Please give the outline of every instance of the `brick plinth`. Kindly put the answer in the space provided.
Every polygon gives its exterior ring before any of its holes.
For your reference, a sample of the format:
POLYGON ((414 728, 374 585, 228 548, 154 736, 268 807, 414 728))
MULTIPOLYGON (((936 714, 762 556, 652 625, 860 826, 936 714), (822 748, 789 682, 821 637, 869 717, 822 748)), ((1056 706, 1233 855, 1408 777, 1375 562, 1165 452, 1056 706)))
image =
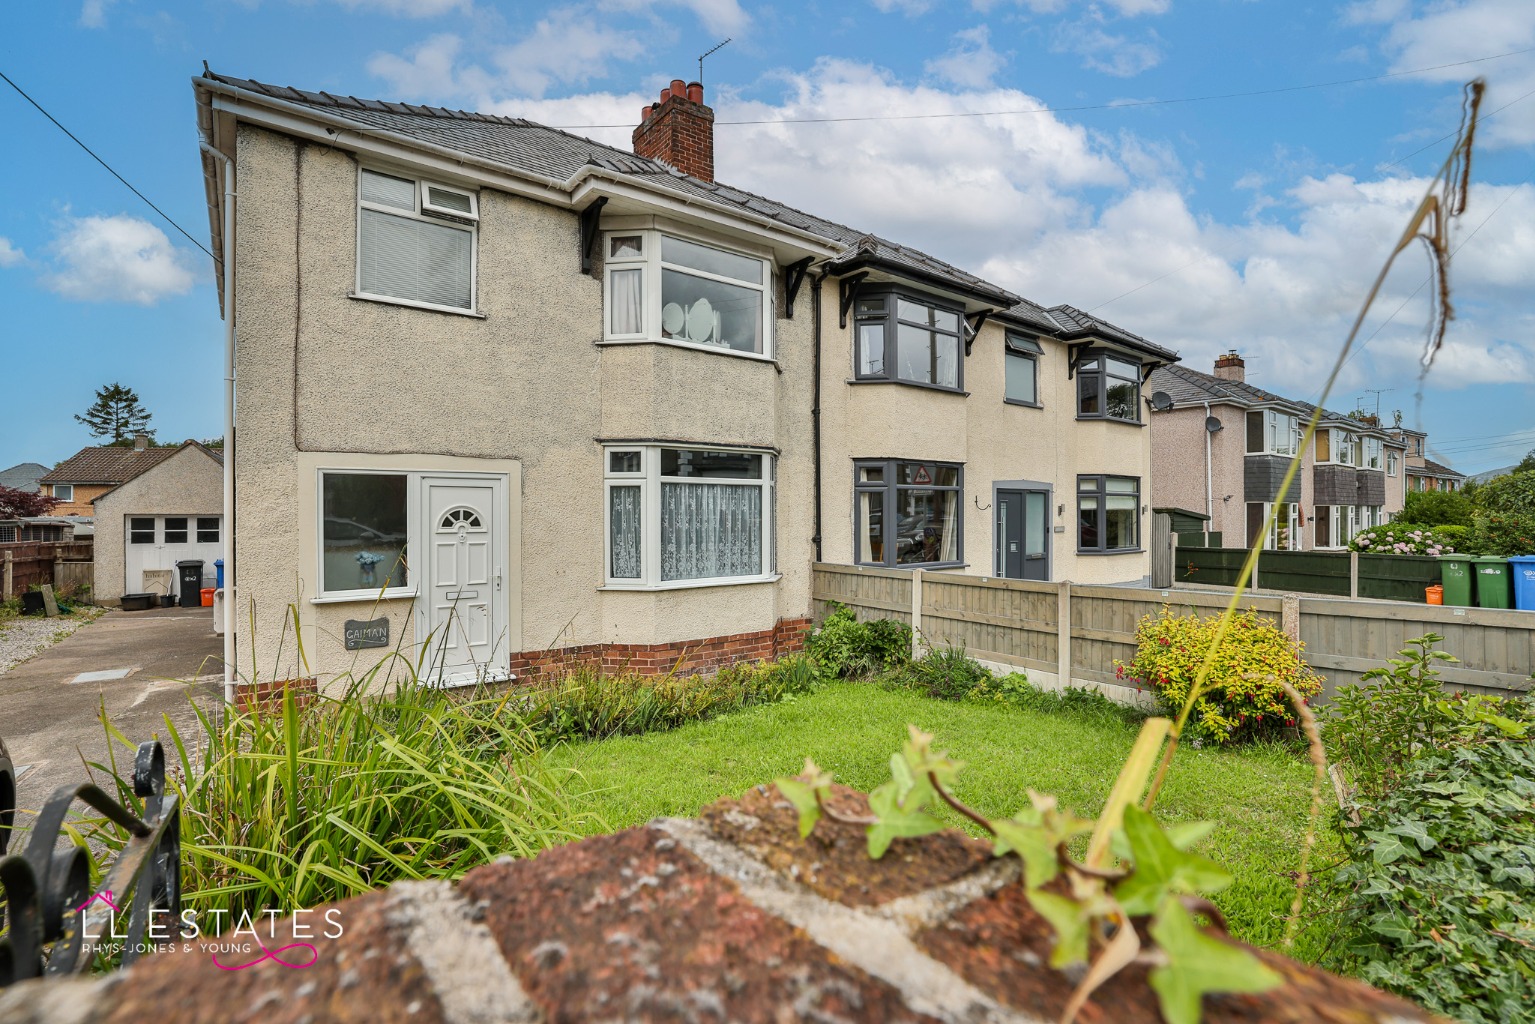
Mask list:
POLYGON ((657 644, 606 643, 519 652, 511 656, 511 672, 523 681, 581 668, 608 673, 626 672, 644 676, 706 672, 741 662, 774 659, 803 651, 805 637, 811 626, 810 618, 781 619, 773 628, 752 632, 657 644))
MULTIPOLYGON (((1052 932, 1022 896, 1017 863, 956 832, 896 840, 882 861, 868 861, 860 827, 825 821, 806 841, 798 839, 795 811, 772 788, 759 787, 741 800, 718 801, 695 820, 669 819, 555 848, 529 860, 504 859, 470 872, 460 883, 408 882, 274 923, 258 915, 260 947, 240 932, 177 942, 110 979, 31 981, 0 991, 0 1024, 175 1021, 179 1024, 262 1024, 395 1021, 427 1024, 595 1022, 844 1022, 848 1024, 1047 1024, 1058 1019, 1076 976, 1047 967, 1052 932)), ((1214 995, 1203 1000, 1204 1024, 1414 1024, 1437 1019, 1399 999, 1266 951, 1257 954, 1285 979, 1282 987, 1257 995, 1214 995)), ((1083 1024, 1161 1024, 1145 964, 1133 964, 1096 991, 1076 1019, 1083 1024)), ((867 809, 863 795, 840 788, 830 799, 848 813, 867 809)))
POLYGON ((242 712, 257 709, 264 712, 281 709, 285 692, 291 690, 299 707, 308 704, 318 692, 317 677, 304 677, 287 680, 275 680, 253 683, 237 683, 235 690, 235 704, 242 712))

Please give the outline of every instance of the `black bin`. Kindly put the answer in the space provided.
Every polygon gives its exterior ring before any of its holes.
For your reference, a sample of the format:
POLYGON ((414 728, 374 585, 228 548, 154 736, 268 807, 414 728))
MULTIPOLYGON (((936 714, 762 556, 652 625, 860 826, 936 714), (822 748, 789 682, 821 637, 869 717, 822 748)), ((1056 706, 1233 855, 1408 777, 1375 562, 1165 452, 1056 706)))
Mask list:
POLYGON ((184 608, 199 607, 201 603, 203 560, 184 560, 177 563, 180 591, 180 606, 184 608))

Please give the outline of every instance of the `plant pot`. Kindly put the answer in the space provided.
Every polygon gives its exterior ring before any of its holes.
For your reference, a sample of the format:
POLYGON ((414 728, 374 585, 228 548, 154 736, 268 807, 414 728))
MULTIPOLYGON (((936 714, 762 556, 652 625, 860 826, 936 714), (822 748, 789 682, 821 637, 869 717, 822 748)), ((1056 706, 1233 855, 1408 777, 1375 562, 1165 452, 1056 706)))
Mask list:
POLYGON ((138 611, 147 610, 158 605, 160 599, 157 595, 149 593, 138 593, 136 594, 124 594, 120 599, 120 608, 125 611, 138 611))

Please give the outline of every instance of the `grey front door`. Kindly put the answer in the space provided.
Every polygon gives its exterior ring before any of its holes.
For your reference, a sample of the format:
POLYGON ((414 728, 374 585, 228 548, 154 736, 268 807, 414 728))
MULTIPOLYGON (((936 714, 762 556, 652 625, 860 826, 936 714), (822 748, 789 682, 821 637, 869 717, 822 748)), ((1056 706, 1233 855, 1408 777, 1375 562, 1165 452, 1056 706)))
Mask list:
POLYGON ((1048 492, 1043 490, 998 490, 997 495, 997 516, 998 574, 1006 578, 1046 581, 1050 578, 1048 543, 1048 492))

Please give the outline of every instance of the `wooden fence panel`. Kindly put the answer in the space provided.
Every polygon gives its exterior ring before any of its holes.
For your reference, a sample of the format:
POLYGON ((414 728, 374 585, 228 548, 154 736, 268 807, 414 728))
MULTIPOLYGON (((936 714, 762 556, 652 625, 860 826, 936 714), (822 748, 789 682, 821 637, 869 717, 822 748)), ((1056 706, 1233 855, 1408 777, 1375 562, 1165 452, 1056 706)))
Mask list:
POLYGON ((1246 550, 1211 547, 1180 547, 1174 552, 1174 581, 1219 586, 1234 586, 1247 554, 1246 550))
POLYGON ((853 608, 860 621, 881 618, 895 619, 910 625, 912 620, 912 572, 906 571, 816 563, 812 570, 812 615, 818 623, 829 613, 829 604, 833 602, 853 608))
MULTIPOLYGON (((1426 556, 1359 554, 1359 597, 1421 603, 1425 601, 1425 589, 1428 585, 1441 583, 1440 559, 1426 556)), ((1345 561, 1344 568, 1346 575, 1347 565, 1345 561)))
MULTIPOLYGON (((58 586, 54 578, 54 565, 57 560, 90 562, 93 557, 93 541, 74 541, 40 542, 32 541, 0 544, 0 572, 5 575, 0 581, 0 598, 7 598, 26 592, 30 586, 51 583, 58 586)), ((90 572, 87 572, 85 582, 91 582, 90 572)))
POLYGON ((931 646, 962 646, 974 658, 1051 672, 1056 671, 1058 662, 1058 588, 1057 584, 924 573, 921 630, 931 646))
MULTIPOLYGON (((1350 591, 1349 558, 1345 553, 1278 551, 1265 551, 1260 554, 1258 569, 1259 584, 1263 589, 1325 594, 1347 597, 1350 591), (1339 563, 1341 557, 1341 576, 1339 563)), ((1244 560, 1248 553, 1244 550, 1239 553, 1244 560)))

